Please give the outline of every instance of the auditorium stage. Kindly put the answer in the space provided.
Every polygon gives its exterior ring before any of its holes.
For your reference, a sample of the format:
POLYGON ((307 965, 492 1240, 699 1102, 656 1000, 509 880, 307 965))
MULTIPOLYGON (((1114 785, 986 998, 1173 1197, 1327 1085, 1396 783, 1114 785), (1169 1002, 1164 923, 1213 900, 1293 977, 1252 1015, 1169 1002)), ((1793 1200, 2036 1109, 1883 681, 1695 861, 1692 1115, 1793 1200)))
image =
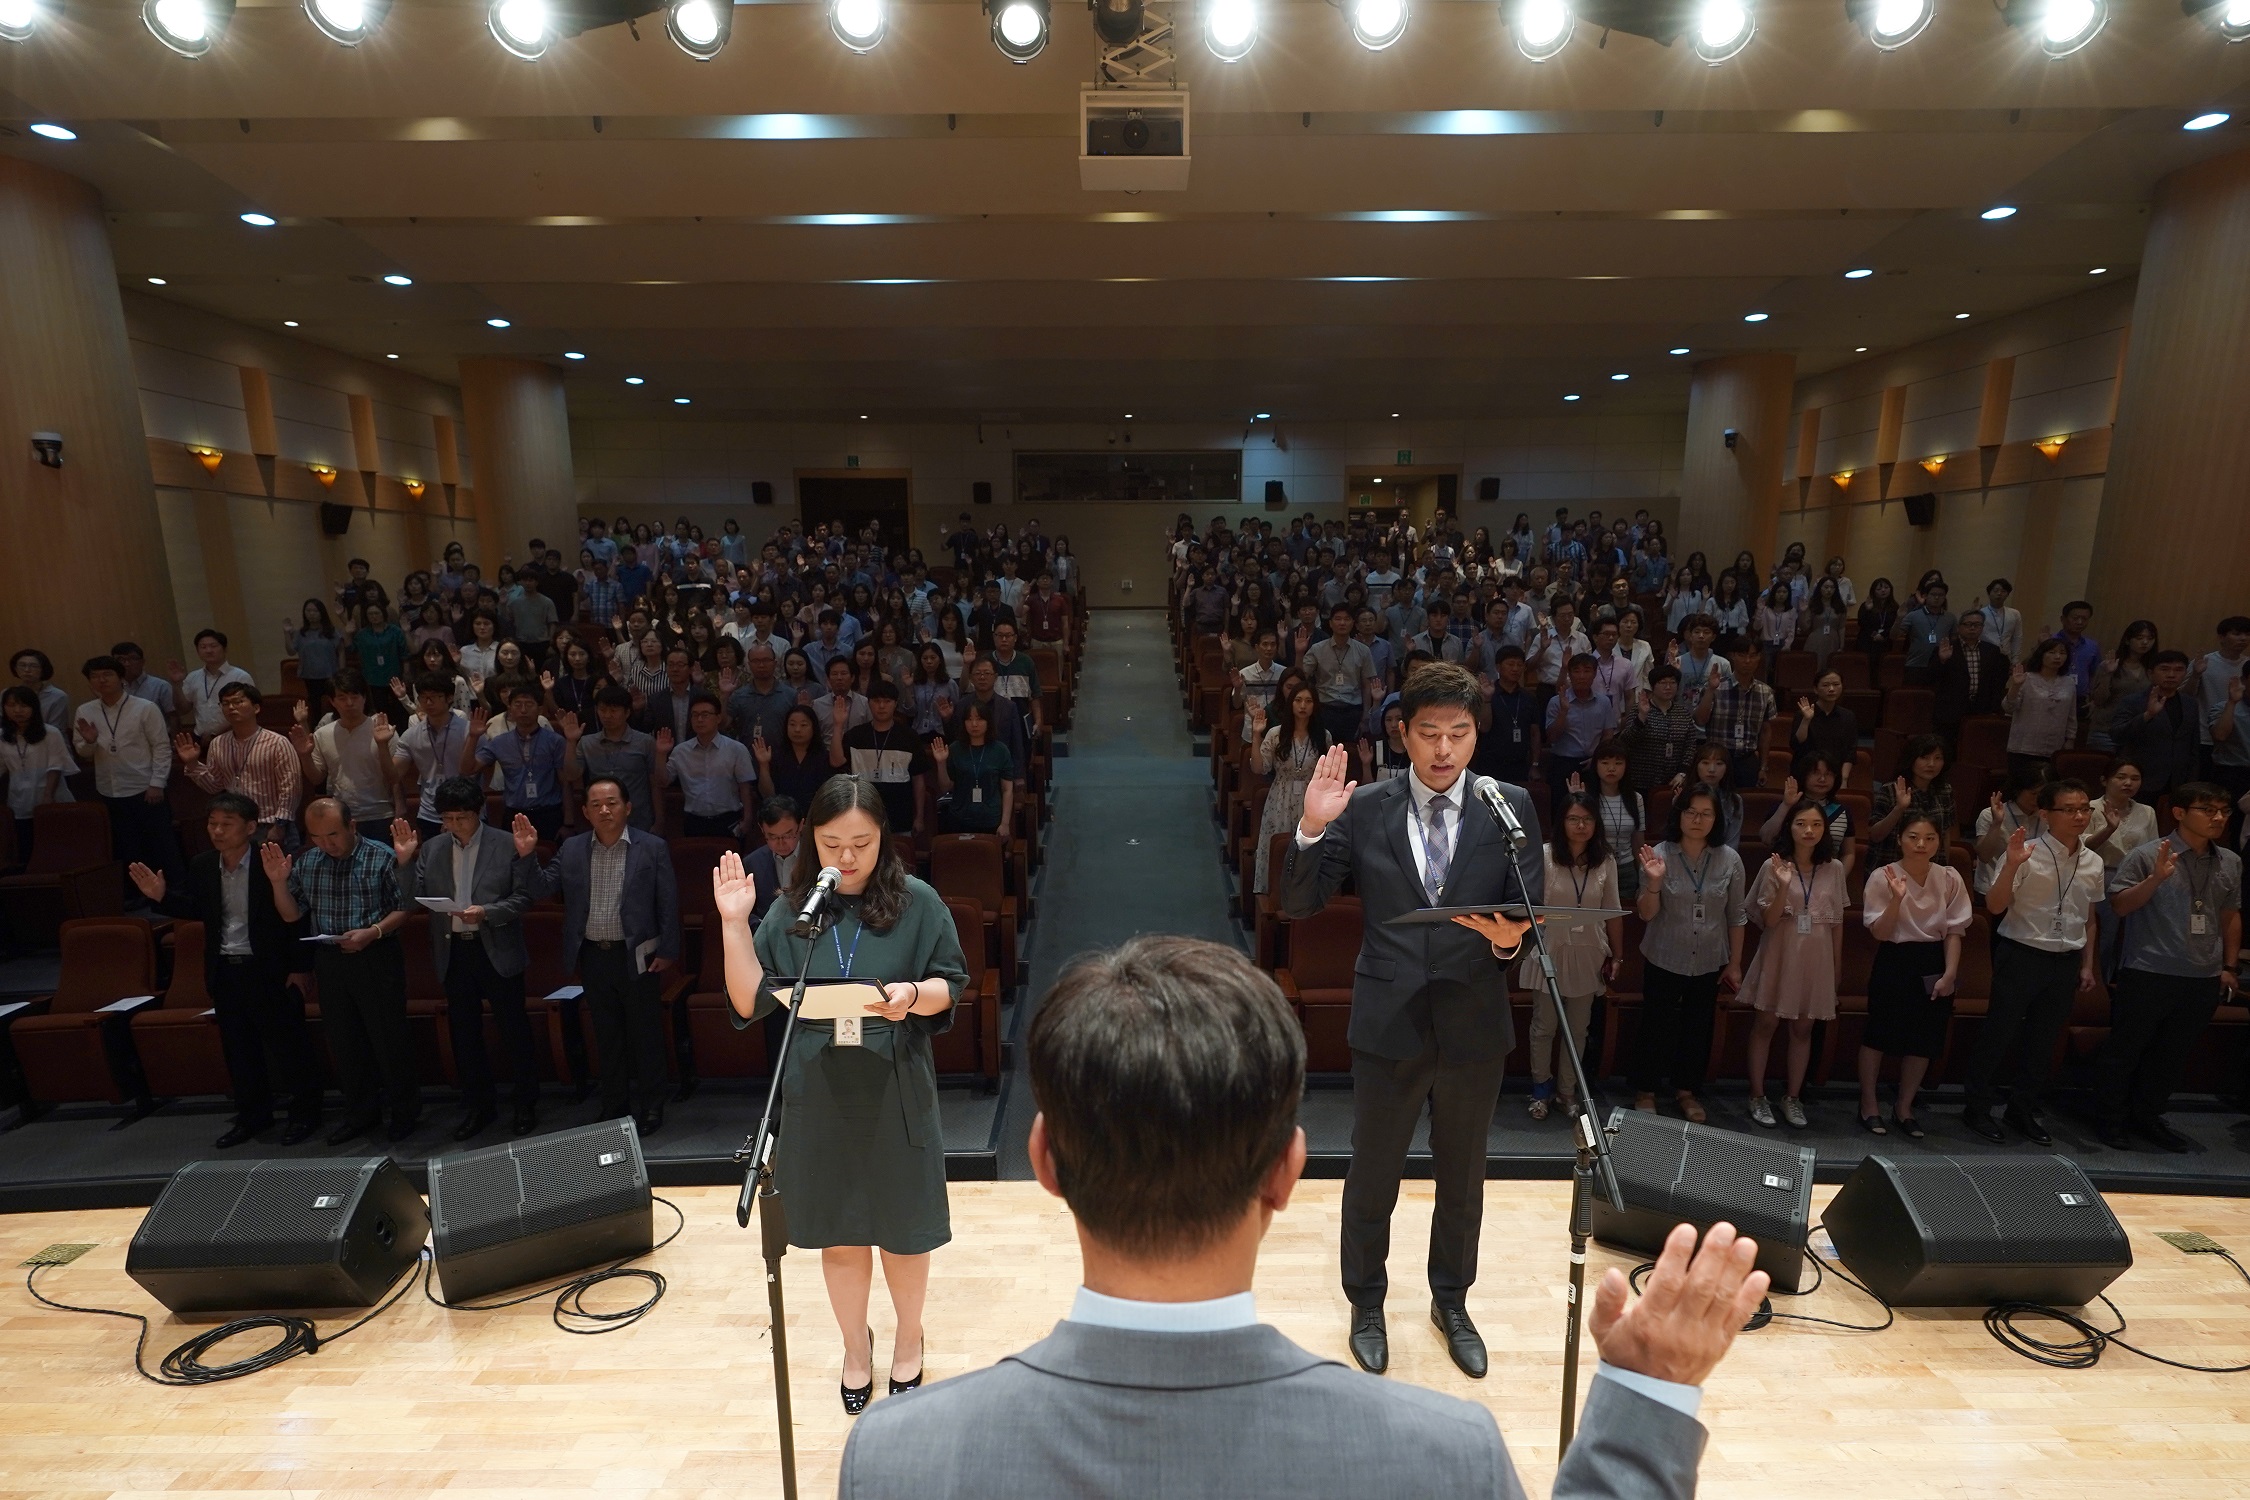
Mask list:
MULTIPOLYGON (((640 1325, 596 1339, 558 1333, 543 1302, 499 1314, 446 1313, 414 1295, 361 1331, 274 1371, 205 1390, 159 1390, 131 1374, 132 1324, 41 1309, 17 1286, 0 1291, 0 1432, 7 1433, 2 1493, 60 1500, 82 1496, 377 1495, 776 1497, 766 1300, 750 1235, 733 1226, 731 1190, 693 1187, 668 1193, 690 1216, 681 1239, 648 1262, 671 1278, 667 1299, 640 1325)), ((1909 1311, 1880 1335, 1779 1324, 1742 1338, 1707 1390, 1703 1495, 1883 1500, 1967 1494, 2062 1500, 2108 1495, 2243 1495, 2250 1481, 2250 1377, 2181 1373, 2113 1349, 2094 1370, 2044 1369, 2000 1348, 1971 1311, 1909 1311)), ((1431 1206, 1426 1184, 1405 1187, 1394 1246, 1393 1377, 1482 1401, 1495 1411, 1532 1494, 1545 1495, 1552 1476, 1566 1244, 1562 1185, 1513 1181, 1489 1186, 1483 1276, 1469 1302, 1493 1351, 1494 1376, 1469 1382, 1448 1364, 1415 1285, 1431 1206)), ((937 1254, 928 1307, 932 1379, 980 1367, 1042 1335, 1066 1308, 1078 1271, 1069 1218, 1032 1183, 979 1183, 954 1187, 955 1242, 937 1254)), ((2250 1362, 2250 1289, 2216 1257, 2182 1255, 2154 1236, 2161 1229, 2199 1229, 2239 1252, 2250 1248, 2250 1201, 2172 1196, 2109 1200, 2130 1233, 2137 1264, 2110 1289, 2145 1348, 2205 1363, 2250 1362)), ((1260 1315, 1310 1348, 1344 1359, 1345 1306, 1334 1283, 1339 1184, 1310 1181, 1275 1224, 1259 1266, 1260 1315)), ((813 1257, 793 1254, 785 1263, 803 1494, 830 1495, 847 1426, 836 1399, 837 1349, 813 1257)), ((11 1265, 52 1241, 99 1241, 82 1261, 40 1275, 48 1296, 162 1314, 121 1272, 138 1211, 108 1210, 0 1217, 0 1259, 11 1265)), ((1833 1283, 1791 1311, 1870 1322, 1865 1299, 1833 1283)), ((151 1340, 150 1364, 195 1329, 163 1318, 151 1340)), ((888 1350, 889 1309, 877 1295, 878 1347, 888 1350)), ((1591 1270, 1625 1261, 1597 1248, 1591 1270)), ((1004 1414, 996 1414, 989 1440, 1005 1442, 1004 1414)))

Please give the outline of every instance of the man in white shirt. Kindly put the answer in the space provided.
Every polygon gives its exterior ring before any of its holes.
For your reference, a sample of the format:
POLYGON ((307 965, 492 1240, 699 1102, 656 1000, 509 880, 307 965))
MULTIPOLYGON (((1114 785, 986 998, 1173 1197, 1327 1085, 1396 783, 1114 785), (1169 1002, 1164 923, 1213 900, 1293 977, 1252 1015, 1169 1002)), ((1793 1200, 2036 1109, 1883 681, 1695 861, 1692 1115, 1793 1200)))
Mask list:
POLYGON ((683 837, 745 839, 752 824, 757 773, 751 754, 741 741, 718 734, 723 708, 716 694, 698 690, 690 697, 690 738, 678 743, 658 765, 657 784, 667 787, 676 781, 683 787, 683 837))
POLYGON ((417 715, 404 734, 393 739, 391 755, 387 763, 394 789, 401 775, 411 771, 418 783, 417 832, 424 841, 434 841, 442 830, 435 799, 438 784, 458 773, 464 747, 472 743, 472 733, 467 716, 452 708, 453 694, 451 683, 442 677, 425 677, 416 682, 417 715))
POLYGON ((306 730, 307 708, 300 702, 295 711, 297 722, 290 734, 306 787, 320 789, 343 802, 361 836, 389 844, 394 807, 393 778, 387 770, 392 755, 393 727, 385 716, 366 714, 366 685, 355 670, 345 669, 331 682, 330 699, 335 710, 310 731, 306 730))
POLYGON ((1592 644, 1576 623, 1574 602, 1566 598, 1558 598, 1553 605, 1549 619, 1539 627, 1526 651, 1526 662, 1533 680, 1543 689, 1560 689, 1568 662, 1579 656, 1591 654, 1592 644))
POLYGON ((1987 603, 1976 612, 1985 619, 1983 640, 2003 653, 2011 663, 2022 659, 2023 649, 2021 612, 2009 606, 2007 602, 2012 593, 2012 585, 2006 578, 1995 578, 1988 583, 1986 593, 1987 603))
POLYGON ((2004 1120, 2037 1146, 2052 1145, 2036 1109, 2051 1072, 2055 1045, 2072 1013, 2077 993, 2097 990, 2096 949, 2089 927, 2092 909, 2104 896, 2106 873, 2101 857, 2082 843, 2091 815, 2091 795, 2083 783, 2066 779, 2047 782, 2037 793, 2042 829, 2036 836, 2020 826, 2009 838, 2006 855, 1986 897, 1987 909, 1998 921, 1994 946, 1992 992, 1985 1022, 1966 1070, 1964 1120, 1974 1132, 1998 1145, 2007 1135, 1992 1113, 2004 1076, 2014 1076, 2004 1120))
POLYGON ((109 811, 114 856, 123 864, 142 863, 173 881, 182 878, 183 869, 166 790, 172 766, 171 740, 161 711, 151 701, 125 692, 123 667, 113 656, 95 656, 81 668, 95 699, 78 707, 73 719, 77 752, 93 762, 97 793, 109 811))
POLYGON ((191 674, 177 661, 170 663, 167 675, 173 686, 179 721, 201 740, 220 733, 227 725, 218 699, 226 686, 232 682, 252 683, 252 675, 227 661, 228 638, 217 629, 207 628, 197 633, 193 644, 202 665, 191 674))

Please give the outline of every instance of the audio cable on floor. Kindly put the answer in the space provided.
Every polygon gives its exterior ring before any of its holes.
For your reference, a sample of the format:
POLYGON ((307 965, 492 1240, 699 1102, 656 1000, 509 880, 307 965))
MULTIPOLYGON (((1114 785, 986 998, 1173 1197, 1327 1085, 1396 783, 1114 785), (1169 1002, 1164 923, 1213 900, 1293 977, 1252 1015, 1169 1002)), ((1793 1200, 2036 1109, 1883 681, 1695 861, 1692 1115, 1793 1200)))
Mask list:
POLYGON ((632 1325, 654 1309, 666 1293, 668 1283, 662 1272, 631 1266, 630 1262, 668 1246, 684 1231, 685 1217, 679 1206, 658 1194, 652 1197, 673 1211, 678 1221, 671 1233, 645 1251, 590 1272, 510 1298, 488 1302, 446 1302, 424 1281, 425 1296, 431 1303, 451 1311, 492 1311, 519 1306, 551 1294, 555 1297, 552 1315, 556 1326, 566 1333, 589 1336, 610 1333, 632 1325), (606 1281, 635 1277, 648 1283, 650 1291, 642 1301, 617 1311, 599 1312, 588 1309, 583 1300, 588 1292, 606 1281))
MULTIPOLYGON (((2122 1339, 2129 1323, 2106 1293, 2096 1295, 2116 1320, 2116 1328, 2104 1330, 2067 1311, 2042 1304, 2016 1301, 1996 1303, 1984 1312, 1984 1326, 1996 1341, 2026 1358, 2052 1368, 2078 1369, 2094 1367, 2110 1345, 2171 1368, 2200 1373, 2241 1373, 2250 1370, 2250 1363, 2222 1366, 2209 1366, 2176 1360, 2150 1352, 2122 1339), (2023 1326, 2036 1319, 2060 1323, 2077 1335, 2057 1342, 2040 1337, 2023 1326)), ((2250 1272, 2234 1256, 2205 1235, 2161 1235, 2185 1253, 2212 1253, 2223 1259, 2250 1283, 2250 1272)))
MULTIPOLYGON (((1896 1314, 1880 1297, 1838 1265, 1832 1265, 1813 1248, 1809 1234, 1803 1248, 1816 1265, 1813 1285, 1798 1292, 1773 1291, 1742 1328, 1741 1332, 1755 1332, 1777 1321, 1798 1322, 1857 1332, 1881 1332, 1892 1326, 1896 1314), (1886 1315, 1882 1322, 1873 1324, 1850 1323, 1804 1314, 1778 1312, 1773 1309, 1773 1296, 1809 1297, 1821 1288, 1829 1272, 1882 1306, 1886 1315)), ((1629 1282, 1635 1293, 1639 1293, 1654 1267, 1654 1262, 1645 1262, 1635 1266, 1629 1274, 1629 1282)))
POLYGON ((37 1260, 27 1268, 26 1289, 35 1300, 56 1310, 133 1320, 141 1326, 134 1353, 135 1371, 145 1380, 165 1386, 201 1386, 239 1378, 271 1369, 299 1356, 312 1354, 363 1326, 394 1306, 408 1291, 419 1274, 426 1283, 431 1259, 425 1248, 394 1291, 362 1317, 323 1339, 310 1318, 283 1314, 263 1314, 232 1320, 205 1331, 174 1349, 161 1360, 158 1373, 152 1375, 145 1366, 145 1349, 152 1325, 146 1314, 57 1302, 39 1291, 35 1281, 39 1272, 58 1262, 37 1260), (275 1330, 279 1335, 271 1346, 255 1354, 221 1364, 205 1364, 204 1357, 226 1341, 261 1330, 275 1330))

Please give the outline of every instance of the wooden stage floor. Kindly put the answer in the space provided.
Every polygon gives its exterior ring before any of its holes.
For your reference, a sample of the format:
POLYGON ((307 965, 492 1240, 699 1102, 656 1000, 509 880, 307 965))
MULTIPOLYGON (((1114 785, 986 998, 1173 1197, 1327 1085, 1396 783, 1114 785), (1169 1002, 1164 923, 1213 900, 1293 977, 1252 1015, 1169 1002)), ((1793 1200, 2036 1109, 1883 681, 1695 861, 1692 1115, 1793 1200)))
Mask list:
MULTIPOLYGON (((342 1342, 258 1376, 203 1389, 158 1389, 130 1373, 132 1323, 47 1311, 16 1286, 0 1293, 0 1496, 477 1496, 777 1496, 765 1299, 752 1234, 734 1227, 731 1188, 668 1190, 689 1216, 685 1233, 652 1262, 671 1279, 667 1299, 639 1326, 593 1339, 557 1332, 545 1301, 501 1314, 445 1313, 416 1294, 342 1342)), ((1780 1324, 1742 1338, 1708 1389, 1702 1494, 1715 1497, 2053 1497, 2250 1496, 2250 1377, 2177 1372, 2113 1349, 2095 1370, 2044 1369, 1998 1347, 1972 1312, 1909 1312, 1878 1336, 1780 1324)), ((1555 1456, 1566 1185, 1510 1181, 1489 1186, 1482 1276, 1470 1304, 1494 1354, 1490 1380, 1464 1380, 1447 1362, 1417 1290, 1430 1208, 1429 1184, 1407 1183, 1394 1236, 1393 1376, 1486 1402, 1495 1411, 1531 1493, 1546 1494, 1555 1456)), ((1030 1182, 954 1185, 955 1242, 936 1257, 929 1313, 932 1378, 982 1366, 1042 1335, 1066 1309, 1078 1273, 1068 1214, 1030 1182)), ((2250 1201, 2167 1196, 2109 1200, 2131 1233, 2137 1265, 2111 1289, 2140 1342, 2173 1356, 2210 1364, 2250 1362, 2250 1288, 2216 1257, 2183 1255, 2155 1237, 2160 1229, 2201 1229, 2240 1254, 2250 1250, 2250 1201)), ((1338 1182, 1307 1182, 1268 1240, 1257 1285, 1262 1316, 1310 1348, 1344 1359, 1345 1307, 1334 1280, 1338 1182)), ((831 1495, 847 1423, 835 1397, 840 1355, 813 1256, 794 1253, 786 1263, 803 1494, 831 1495)), ((52 1241, 100 1241, 82 1261, 40 1273, 41 1288, 56 1299, 162 1313, 121 1271, 139 1210, 0 1217, 0 1262, 10 1266, 52 1241)), ((1818 1296, 1784 1303, 1847 1321, 1876 1321, 1872 1306, 1832 1280, 1818 1296)), ((150 1366, 194 1329, 165 1318, 151 1339, 150 1366)), ((888 1350, 888 1311, 877 1289, 877 1347, 888 1350)), ((1597 1248, 1592 1271, 1623 1260, 1597 1248)))

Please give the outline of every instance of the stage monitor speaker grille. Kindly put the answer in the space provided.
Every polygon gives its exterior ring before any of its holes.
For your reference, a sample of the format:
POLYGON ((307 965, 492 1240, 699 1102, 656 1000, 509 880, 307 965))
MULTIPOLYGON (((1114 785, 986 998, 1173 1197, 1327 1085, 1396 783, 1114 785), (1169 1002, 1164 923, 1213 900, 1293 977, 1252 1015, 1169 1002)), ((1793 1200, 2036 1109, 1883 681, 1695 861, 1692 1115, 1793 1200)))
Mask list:
POLYGON ((654 1244, 651 1190, 635 1124, 628 1117, 435 1159, 429 1163, 430 1215, 436 1272, 445 1301, 460 1302, 647 1252, 654 1244))
POLYGON ((2005 1299, 2067 1307, 2083 1306, 2133 1264, 2126 1233, 2075 1161, 2050 1156, 1868 1157, 1848 1178, 1824 1211, 1824 1223, 1845 1266, 1892 1306, 1982 1306, 2005 1299))
POLYGON ((1609 1119, 1611 1158, 1627 1208, 1620 1214, 1596 1190, 1592 1220, 1594 1236, 1606 1243, 1655 1255, 1672 1229, 1683 1221, 1694 1225, 1699 1234, 1722 1219, 1759 1244, 1757 1266, 1767 1271, 1776 1290, 1802 1290, 1815 1154, 1813 1150, 1641 1112, 1617 1109, 1609 1119))
POLYGON ((128 1249, 127 1273, 157 1300, 177 1313, 255 1312, 371 1306, 414 1264, 429 1234, 429 1218, 412 1183, 389 1157, 195 1162, 177 1172, 149 1211, 128 1249))

